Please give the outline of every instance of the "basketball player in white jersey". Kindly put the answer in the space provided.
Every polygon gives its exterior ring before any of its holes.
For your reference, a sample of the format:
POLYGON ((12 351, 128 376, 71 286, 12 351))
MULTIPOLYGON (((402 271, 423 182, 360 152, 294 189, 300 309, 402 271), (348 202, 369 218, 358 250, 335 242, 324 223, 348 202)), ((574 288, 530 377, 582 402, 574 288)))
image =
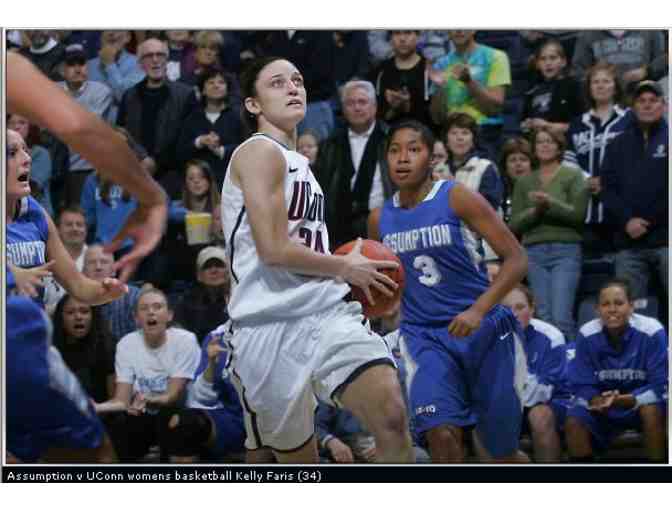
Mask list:
POLYGON ((314 428, 315 396, 328 403, 347 408, 357 416, 375 436, 380 462, 410 462, 414 461, 404 403, 390 350, 382 339, 368 329, 359 303, 344 301, 350 290, 346 282, 362 288, 371 301, 371 287, 390 296, 397 284, 376 269, 396 267, 396 263, 369 260, 361 254, 361 243, 347 256, 330 256, 324 216, 324 195, 310 169, 307 158, 295 151, 297 125, 305 116, 307 100, 302 75, 290 61, 271 57, 252 61, 241 77, 246 122, 257 132, 234 151, 222 189, 222 222, 232 274, 232 292, 228 310, 233 323, 228 343, 231 350, 231 369, 245 413, 247 460, 260 459, 254 453, 270 447, 279 463, 318 463, 318 456, 314 428))

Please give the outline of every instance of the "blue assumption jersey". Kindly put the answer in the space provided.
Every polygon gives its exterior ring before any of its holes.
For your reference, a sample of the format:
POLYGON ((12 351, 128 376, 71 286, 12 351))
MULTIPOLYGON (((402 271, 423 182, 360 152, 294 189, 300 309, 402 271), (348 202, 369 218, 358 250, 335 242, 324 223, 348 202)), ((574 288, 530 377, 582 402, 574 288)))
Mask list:
POLYGON ((103 442, 104 430, 87 395, 74 375, 66 366, 58 351, 51 344, 51 324, 45 313, 31 300, 18 296, 9 296, 6 305, 7 327, 6 350, 6 364, 7 398, 6 402, 7 450, 24 462, 35 462, 50 448, 97 448, 103 442))
MULTIPOLYGON (((45 264, 46 260, 46 250, 48 238, 48 225, 45 212, 36 200, 29 196, 22 199, 19 203, 19 212, 12 222, 6 226, 6 240, 7 262, 21 268, 30 268, 45 264)), ((44 287, 37 286, 38 296, 35 300, 38 304, 43 305, 44 287)))
POLYGON ((380 218, 379 231, 382 242, 399 256, 405 271, 405 287, 402 300, 402 319, 404 323, 431 326, 445 325, 460 313, 464 311, 488 288, 489 284, 479 243, 468 227, 450 207, 449 197, 455 181, 438 181, 422 203, 411 209, 400 208, 398 193, 384 203, 380 218))
POLYGON ((622 350, 618 351, 610 345, 600 319, 596 319, 585 324, 580 330, 576 343, 575 356, 569 366, 569 380, 573 391, 577 399, 577 405, 587 406, 593 397, 605 391, 618 390, 622 394, 632 394, 640 405, 659 403, 666 401, 668 397, 668 338, 661 323, 655 319, 633 313, 622 339, 622 350))

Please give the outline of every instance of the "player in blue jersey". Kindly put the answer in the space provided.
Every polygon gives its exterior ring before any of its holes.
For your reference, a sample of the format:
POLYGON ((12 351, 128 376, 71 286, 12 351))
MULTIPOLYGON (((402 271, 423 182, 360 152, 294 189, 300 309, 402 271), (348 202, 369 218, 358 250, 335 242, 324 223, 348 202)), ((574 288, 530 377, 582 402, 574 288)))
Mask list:
POLYGON ((26 145, 20 134, 7 129, 6 211, 7 237, 7 260, 16 280, 18 289, 26 291, 42 305, 43 292, 40 279, 52 270, 56 279, 69 293, 79 300, 92 305, 105 303, 121 297, 127 290, 126 285, 114 278, 107 278, 99 282, 88 278, 78 271, 74 262, 63 245, 54 223, 38 202, 30 196, 30 173, 31 159, 26 145), (30 286, 38 288, 37 292, 30 290, 30 286))
POLYGON ((6 403, 7 449, 13 457, 22 462, 50 461, 55 462, 116 462, 115 453, 89 398, 83 390, 77 379, 66 366, 57 350, 51 344, 51 325, 46 315, 33 301, 21 296, 10 296, 6 301, 7 317, 7 327, 6 356, 9 361, 6 365, 7 397, 6 403))
POLYGON ((522 416, 520 393, 527 377, 526 362, 521 342, 522 331, 511 311, 497 303, 524 277, 527 266, 526 255, 514 237, 484 198, 453 181, 432 181, 430 165, 433 137, 428 128, 414 121, 399 124, 391 130, 388 140, 387 157, 391 179, 400 190, 379 209, 372 212, 369 221, 369 237, 380 240, 398 255, 406 271, 406 282, 402 300, 401 332, 406 360, 410 409, 415 421, 415 433, 427 442, 433 462, 460 462, 464 460, 464 433, 475 427, 475 436, 493 460, 506 461, 528 460, 517 450, 522 416), (480 248, 473 232, 486 240, 503 261, 499 275, 489 284, 480 248))
POLYGON ((561 458, 561 448, 559 432, 564 424, 571 397, 567 380, 567 358, 565 338, 561 331, 552 325, 533 317, 535 309, 535 301, 530 289, 523 285, 519 285, 505 297, 502 303, 511 309, 523 328, 523 343, 528 363, 528 379, 523 398, 523 404, 525 409, 523 429, 529 431, 532 438, 535 462, 559 462, 561 458))
POLYGON ((575 357, 569 365, 569 381, 575 397, 574 404, 569 410, 565 429, 570 457, 575 462, 592 462, 594 449, 604 450, 617 433, 626 429, 635 428, 642 431, 647 455, 651 461, 666 461, 666 425, 668 402, 668 338, 661 322, 635 313, 627 280, 613 278, 600 289, 597 307, 599 317, 582 326, 576 341, 575 357))

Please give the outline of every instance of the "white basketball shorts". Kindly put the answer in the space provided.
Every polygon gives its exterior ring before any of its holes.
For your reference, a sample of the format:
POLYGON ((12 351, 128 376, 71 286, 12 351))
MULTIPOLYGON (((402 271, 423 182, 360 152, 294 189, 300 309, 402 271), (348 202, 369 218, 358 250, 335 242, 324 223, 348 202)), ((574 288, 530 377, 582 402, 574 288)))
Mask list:
POLYGON ((356 302, 342 302, 331 308, 307 317, 255 326, 234 327, 228 341, 232 354, 230 366, 244 411, 247 436, 245 448, 254 450, 265 446, 286 453, 301 449, 314 435, 314 415, 317 404, 316 397, 329 404, 339 406, 338 396, 346 386, 368 367, 379 364, 395 365, 391 352, 384 340, 370 329, 362 313, 361 305, 356 302))

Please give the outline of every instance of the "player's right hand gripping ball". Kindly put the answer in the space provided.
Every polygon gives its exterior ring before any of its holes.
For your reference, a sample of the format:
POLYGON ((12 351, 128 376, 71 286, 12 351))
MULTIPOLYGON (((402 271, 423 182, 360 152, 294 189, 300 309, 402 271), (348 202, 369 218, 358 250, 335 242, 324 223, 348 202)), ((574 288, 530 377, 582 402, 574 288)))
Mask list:
MULTIPOLYGON (((372 294, 375 301, 375 305, 371 304, 360 287, 352 286, 352 294, 353 298, 362 304, 364 314, 369 318, 377 318, 388 314, 394 310, 399 304, 404 286, 405 276, 404 270, 399 259, 394 252, 384 245, 374 240, 364 239, 362 242, 361 254, 370 259, 377 260, 393 261, 398 263, 398 269, 384 269, 378 270, 397 282, 398 286, 392 297, 387 297, 375 288, 371 287, 372 294)), ((357 241, 351 241, 337 248, 334 254, 339 255, 347 255, 353 248, 357 241)))

